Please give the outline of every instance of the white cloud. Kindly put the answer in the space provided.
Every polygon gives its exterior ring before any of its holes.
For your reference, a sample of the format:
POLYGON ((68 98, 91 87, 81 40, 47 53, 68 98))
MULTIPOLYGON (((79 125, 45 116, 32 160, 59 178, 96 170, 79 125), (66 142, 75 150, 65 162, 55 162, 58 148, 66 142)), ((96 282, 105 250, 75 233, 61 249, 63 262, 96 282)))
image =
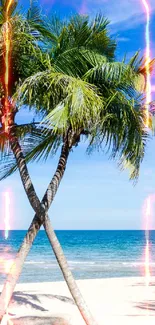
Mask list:
MULTIPOLYGON (((84 14, 88 13, 91 15, 97 12, 102 12, 112 23, 113 24, 120 24, 124 21, 130 23, 132 26, 139 23, 139 21, 141 21, 145 20, 145 11, 144 6, 141 0, 87 0, 77 0, 72 3, 72 5, 79 13, 84 14)), ((150 8, 150 9, 151 14, 155 9, 155 1, 153 0, 149 0, 150 8)), ((70 5, 72 1, 68 0, 61 0, 61 4, 66 5, 70 5)), ((53 4, 57 1, 55 0, 42 0, 42 2, 46 3, 53 4)), ((123 29, 127 27, 123 25, 123 29)))
POLYGON ((125 37, 119 37, 118 36, 117 41, 122 42, 126 42, 130 41, 130 39, 125 37))
MULTIPOLYGON (((144 7, 141 0, 110 0, 112 1, 106 0, 88 0, 86 1, 85 2, 85 10, 90 13, 98 11, 100 11, 111 20, 112 24, 122 24, 123 21, 127 23, 128 24, 123 25, 123 29, 128 27, 137 25, 139 22, 145 20, 145 12, 144 7)), ((150 4, 151 12, 155 11, 155 1, 153 0, 149 0, 150 4)))

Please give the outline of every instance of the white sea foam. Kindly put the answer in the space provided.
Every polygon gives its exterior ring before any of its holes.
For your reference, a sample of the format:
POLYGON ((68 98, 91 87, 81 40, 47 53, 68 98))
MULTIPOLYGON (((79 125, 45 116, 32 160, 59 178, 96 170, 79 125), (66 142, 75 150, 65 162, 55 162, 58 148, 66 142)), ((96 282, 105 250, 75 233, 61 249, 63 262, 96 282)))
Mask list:
POLYGON ((26 261, 25 264, 45 264, 47 262, 43 261, 26 261))

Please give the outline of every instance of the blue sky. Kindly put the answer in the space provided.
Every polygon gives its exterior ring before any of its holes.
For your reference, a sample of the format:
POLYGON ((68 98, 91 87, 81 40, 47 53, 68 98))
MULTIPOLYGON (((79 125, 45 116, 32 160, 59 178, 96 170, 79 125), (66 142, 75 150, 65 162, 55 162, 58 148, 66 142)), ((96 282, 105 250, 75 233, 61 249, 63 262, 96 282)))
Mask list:
MULTIPOLYGON (((136 187, 128 180, 128 172, 121 172, 117 167, 117 162, 110 161, 106 155, 102 154, 94 153, 89 157, 86 153, 86 144, 82 143, 70 156, 67 168, 66 173, 50 211, 50 216, 55 229, 141 229, 144 224, 142 212, 142 208, 145 198, 150 194, 155 193, 155 139, 151 139, 148 145, 144 161, 141 168, 141 172, 139 180, 136 187)), ((139 50, 144 54, 145 46, 145 41, 144 37, 145 29, 145 13, 141 1, 136 0, 82 0, 77 0, 75 5, 71 6, 71 0, 56 1, 52 0, 40 0, 39 4, 43 6, 43 11, 47 13, 56 12, 62 17, 67 17, 74 12, 87 13, 92 16, 97 12, 101 11, 105 16, 111 20, 110 31, 113 36, 117 38, 118 42, 117 58, 120 60, 125 55, 125 52, 129 58, 135 51, 139 50)), ((4 215, 3 194, 8 188, 11 192, 11 225, 12 229, 27 229, 34 214, 30 206, 21 184, 18 172, 15 175, 0 183, 0 208, 1 212, 0 223, 0 228, 4 229, 4 215)), ((42 197, 51 178, 56 167, 58 157, 56 157, 45 164, 34 164, 29 167, 30 172, 39 197, 42 197)), ((151 14, 151 38, 152 56, 155 56, 155 4, 154 0, 150 0, 151 14)), ((19 114, 18 121, 32 120, 32 114, 25 110, 19 114)), ((25 10, 30 1, 20 1, 25 10)), ((155 228, 155 222, 152 215, 151 228, 155 228)))

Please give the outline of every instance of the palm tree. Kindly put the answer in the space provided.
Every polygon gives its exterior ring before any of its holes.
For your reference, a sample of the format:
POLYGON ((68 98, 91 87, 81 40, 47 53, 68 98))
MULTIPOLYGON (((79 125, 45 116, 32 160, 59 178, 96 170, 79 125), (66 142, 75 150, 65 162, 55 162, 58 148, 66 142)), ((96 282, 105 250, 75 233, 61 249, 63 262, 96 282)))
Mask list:
MULTIPOLYGON (((6 116, 5 107, 2 101, 1 109, 1 126, 2 124, 1 133, 1 149, 8 149, 8 145, 12 149, 18 166, 23 184, 32 206, 36 213, 35 221, 33 223, 22 247, 24 252, 24 256, 21 256, 22 249, 17 257, 16 264, 17 269, 11 274, 12 278, 12 288, 7 282, 2 293, 1 300, 1 318, 6 310, 12 289, 14 286, 19 275, 19 271, 35 236, 41 225, 45 219, 46 212, 36 195, 35 190, 31 181, 18 138, 28 133, 34 134, 36 130, 34 124, 22 126, 22 131, 15 123, 15 116, 17 112, 17 108, 13 100, 9 98, 8 100, 9 106, 9 116, 6 116), (6 132, 5 125, 5 117, 9 118, 9 123, 8 132, 6 132)), ((68 145, 63 145, 63 146, 61 155, 57 170, 55 174, 44 198, 45 204, 49 193, 49 188, 51 188, 54 196, 58 186, 59 180, 62 176, 64 172, 66 162, 65 161, 69 152, 68 145)), ((18 42, 20 37, 26 36, 26 41, 30 39, 32 44, 33 54, 35 53, 35 57, 30 55, 32 52, 26 52, 26 56, 28 53, 33 63, 39 53, 40 67, 43 63, 41 54, 38 47, 34 46, 35 40, 33 37, 33 29, 27 30, 29 28, 28 23, 24 21, 26 27, 22 25, 20 30, 19 26, 18 27, 18 42)), ((72 280, 74 295, 75 302, 77 300, 79 307, 84 319, 86 320, 87 324, 95 324, 90 313, 89 312, 81 296, 79 303, 77 298, 80 294, 74 283, 74 279, 72 279, 70 271, 67 272, 69 273, 65 276, 72 280)), ((95 100, 100 103, 98 96, 92 90, 85 86, 87 92, 91 95, 87 105, 90 105, 95 100)), ((23 78, 19 78, 19 69, 22 68, 20 63, 18 69, 14 69, 14 74, 17 80, 24 79, 23 69, 21 70, 23 78)), ((16 29, 10 19, 10 22, 15 39, 14 44, 17 39, 17 34, 15 34, 16 29)), ((15 81, 10 89, 10 97, 12 97, 15 85, 15 81)), ((36 71, 37 68, 38 60, 34 62, 36 71)), ((29 65, 28 63, 26 72, 28 77, 29 65)), ((23 53, 19 58, 21 63, 23 57, 23 53)), ((53 247, 57 246, 55 237, 53 247)), ((67 133, 66 135, 66 143, 68 142, 67 133)), ((2 87, 5 96, 4 88, 2 83, 2 87)), ((17 19, 19 25, 21 21, 17 19)), ((12 51, 12 59, 14 53, 12 51)), ((65 258, 63 263, 66 263, 65 258)), ((32 70, 34 69, 34 64, 32 70)), ((23 51, 24 47, 22 47, 23 51)), ((59 249, 60 252, 61 247, 59 249)), ((44 67, 45 69, 45 62, 44 67)))
MULTIPOLYGON (((115 45, 107 35, 107 22, 101 17, 97 17, 93 23, 89 25, 88 18, 77 17, 62 26, 59 21, 55 20, 47 37, 48 41, 48 54, 41 66, 40 71, 25 80, 18 90, 18 102, 34 106, 46 116, 41 127, 37 128, 33 125, 29 126, 26 133, 30 135, 32 145, 33 139, 38 140, 39 144, 30 152, 31 147, 26 148, 27 160, 49 154, 52 150, 54 154, 61 145, 62 148, 60 158, 56 172, 41 203, 37 197, 26 166, 24 157, 18 143, 17 128, 12 125, 14 140, 12 147, 24 186, 30 202, 36 213, 25 239, 19 251, 3 290, 1 298, 4 302, 0 315, 4 314, 16 283, 22 269, 22 266, 37 233, 43 224, 53 248, 70 290, 87 324, 95 324, 79 296, 79 292, 68 266, 59 243, 51 226, 47 213, 49 207, 53 200, 64 173, 70 150, 79 143, 81 136, 89 137, 90 141, 90 147, 101 146, 104 140, 113 147, 113 156, 116 156, 118 152, 134 165, 137 172, 144 153, 145 132, 143 125, 143 115, 139 110, 139 102, 136 98, 135 79, 142 76, 136 65, 137 55, 129 64, 113 62, 115 45), (6 302, 5 299, 9 284, 9 294, 6 302), (53 47, 49 46, 51 42, 53 47)), ((11 173, 6 167, 5 176, 11 173)), ((10 169, 10 154, 8 164, 10 169)), ((11 172, 15 169, 13 165, 11 172)))

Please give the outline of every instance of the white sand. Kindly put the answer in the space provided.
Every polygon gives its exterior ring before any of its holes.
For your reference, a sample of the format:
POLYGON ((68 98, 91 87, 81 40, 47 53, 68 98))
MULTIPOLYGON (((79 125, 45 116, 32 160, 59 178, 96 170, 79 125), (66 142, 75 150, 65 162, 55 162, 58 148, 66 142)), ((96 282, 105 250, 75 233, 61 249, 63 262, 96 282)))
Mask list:
MULTIPOLYGON (((144 325, 155 325, 155 278, 153 278, 150 287, 146 288, 144 278, 115 278, 113 279, 78 280, 77 282, 82 293, 94 317, 99 325, 107 324, 120 325, 144 325)), ((23 325, 31 324, 36 325, 64 325, 68 324, 75 325, 83 325, 84 323, 79 312, 74 304, 67 287, 64 282, 53 282, 49 283, 29 284, 18 284, 16 288, 12 302, 9 309, 9 313, 15 316, 11 316, 12 324, 23 325)))

